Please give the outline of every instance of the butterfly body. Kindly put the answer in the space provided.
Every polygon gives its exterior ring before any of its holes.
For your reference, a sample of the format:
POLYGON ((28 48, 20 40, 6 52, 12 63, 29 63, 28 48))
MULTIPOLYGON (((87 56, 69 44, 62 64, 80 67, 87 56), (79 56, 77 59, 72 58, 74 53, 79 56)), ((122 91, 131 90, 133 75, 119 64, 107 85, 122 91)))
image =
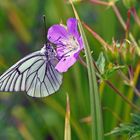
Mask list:
POLYGON ((52 45, 50 44, 45 44, 43 48, 39 51, 37 51, 28 55, 19 61, 5 72, 5 73, 0 76, 0 91, 10 91, 8 92, 17 91, 26 91, 28 95, 32 96, 33 97, 45 97, 52 94, 57 91, 62 83, 62 74, 58 72, 55 68, 55 67, 58 62, 58 60, 56 56, 56 53, 52 45))

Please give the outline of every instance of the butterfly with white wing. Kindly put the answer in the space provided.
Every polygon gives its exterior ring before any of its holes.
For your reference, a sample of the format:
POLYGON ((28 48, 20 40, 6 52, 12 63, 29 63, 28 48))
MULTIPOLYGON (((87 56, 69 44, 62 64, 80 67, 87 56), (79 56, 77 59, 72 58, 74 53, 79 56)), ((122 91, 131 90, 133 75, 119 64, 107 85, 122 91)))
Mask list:
POLYGON ((45 97, 50 95, 56 92, 60 87, 62 83, 62 74, 58 72, 55 68, 55 67, 58 62, 58 60, 56 56, 56 53, 51 43, 46 43, 43 48, 39 51, 37 51, 28 55, 19 61, 5 72, 5 73, 0 76, 0 92, 9 92, 26 91, 29 96, 36 97, 45 97))

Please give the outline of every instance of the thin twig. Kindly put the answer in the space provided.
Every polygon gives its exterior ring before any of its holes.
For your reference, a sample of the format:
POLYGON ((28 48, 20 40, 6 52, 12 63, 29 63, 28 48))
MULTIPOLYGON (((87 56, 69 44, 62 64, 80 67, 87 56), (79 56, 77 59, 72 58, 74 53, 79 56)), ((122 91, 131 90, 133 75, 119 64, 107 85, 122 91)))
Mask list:
POLYGON ((116 5, 114 4, 113 3, 112 8, 114 11, 117 17, 124 29, 125 31, 126 29, 127 28, 125 23, 116 5))
POLYGON ((139 26, 140 26, 140 20, 139 16, 138 16, 135 8, 133 6, 131 9, 132 16, 133 14, 134 19, 139 26))
POLYGON ((97 0, 90 0, 90 2, 101 5, 108 6, 109 6, 108 2, 97 0))
POLYGON ((123 72, 119 70, 118 72, 120 76, 124 79, 131 88, 133 88, 133 89, 136 94, 136 95, 140 97, 140 92, 134 85, 132 81, 133 80, 128 79, 128 78, 123 72))
POLYGON ((100 36, 94 31, 92 31, 94 30, 90 28, 87 24, 83 22, 84 23, 82 23, 87 30, 100 42, 105 49, 105 50, 109 49, 109 50, 113 51, 111 46, 106 42, 105 43, 104 39, 100 36))
POLYGON ((87 66, 86 62, 82 59, 80 55, 79 55, 78 59, 81 64, 85 67, 87 68, 87 66))
MULTIPOLYGON (((104 112, 105 111, 109 111, 111 113, 113 117, 117 119, 120 123, 124 121, 118 116, 118 114, 113 111, 112 110, 111 108, 107 107, 103 107, 104 112)), ((92 116, 88 116, 83 118, 79 121, 81 122, 84 123, 89 123, 90 124, 92 120, 91 117, 92 116)))
POLYGON ((112 109, 108 107, 103 107, 103 110, 106 110, 110 112, 111 114, 112 112, 112 114, 119 122, 123 122, 123 121, 118 115, 116 112, 112 111, 112 109))
POLYGON ((105 81, 109 87, 110 86, 121 98, 122 96, 122 99, 126 101, 130 106, 139 111, 140 111, 140 108, 139 108, 128 99, 121 93, 120 92, 110 81, 106 80, 105 81))
POLYGON ((93 59, 93 64, 98 73, 101 75, 101 73, 96 64, 94 60, 93 59))
POLYGON ((140 92, 135 86, 131 87, 133 88, 135 93, 136 93, 136 95, 140 97, 140 92))

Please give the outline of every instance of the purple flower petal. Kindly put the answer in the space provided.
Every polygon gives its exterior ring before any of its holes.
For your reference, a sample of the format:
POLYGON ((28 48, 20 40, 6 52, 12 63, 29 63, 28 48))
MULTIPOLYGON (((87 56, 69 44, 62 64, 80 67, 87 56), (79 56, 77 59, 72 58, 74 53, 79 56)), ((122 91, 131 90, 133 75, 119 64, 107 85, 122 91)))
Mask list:
POLYGON ((68 33, 69 33, 73 35, 77 38, 79 38, 79 34, 77 26, 78 23, 77 19, 73 18, 69 18, 67 21, 67 27, 68 33))
POLYGON ((77 51, 74 55, 75 59, 78 60, 79 54, 81 50, 77 51))
POLYGON ((62 26, 60 25, 54 25, 49 28, 47 37, 49 41, 55 44, 61 43, 59 41, 64 38, 67 38, 68 34, 67 30, 62 26))
POLYGON ((63 56, 65 47, 61 46, 62 47, 57 47, 57 54, 59 57, 63 56))
POLYGON ((78 60, 73 56, 65 58, 64 57, 59 61, 55 68, 56 69, 61 73, 65 72, 78 60))
POLYGON ((84 46, 83 40, 81 35, 78 39, 78 42, 80 46, 80 50, 81 50, 85 47, 84 46))

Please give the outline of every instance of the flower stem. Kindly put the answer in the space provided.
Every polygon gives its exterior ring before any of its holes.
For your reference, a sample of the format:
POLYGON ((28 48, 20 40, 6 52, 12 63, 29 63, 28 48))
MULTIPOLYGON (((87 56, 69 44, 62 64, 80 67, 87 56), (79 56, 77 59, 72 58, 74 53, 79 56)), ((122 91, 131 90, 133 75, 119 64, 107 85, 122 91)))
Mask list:
POLYGON ((108 2, 97 0, 90 0, 90 2, 101 5, 108 6, 108 2))
POLYGON ((106 42, 105 42, 103 38, 100 37, 102 36, 100 36, 87 25, 88 24, 82 23, 87 30, 100 42, 105 49, 105 50, 109 49, 109 50, 113 51, 111 46, 106 42))
POLYGON ((131 9, 132 15, 133 15, 136 22, 140 27, 140 20, 139 16, 138 16, 135 8, 133 6, 131 9))
POLYGON ((115 92, 116 93, 120 96, 121 96, 122 99, 126 102, 132 107, 138 111, 140 111, 140 108, 139 108, 129 100, 121 93, 120 92, 110 81, 106 80, 105 79, 106 84, 112 88, 115 92))
POLYGON ((114 3, 112 6, 112 8, 116 15, 121 24, 125 31, 126 29, 126 25, 117 7, 114 3))
POLYGON ((85 67, 87 68, 87 66, 86 62, 82 59, 80 55, 79 55, 78 59, 81 64, 85 67))

